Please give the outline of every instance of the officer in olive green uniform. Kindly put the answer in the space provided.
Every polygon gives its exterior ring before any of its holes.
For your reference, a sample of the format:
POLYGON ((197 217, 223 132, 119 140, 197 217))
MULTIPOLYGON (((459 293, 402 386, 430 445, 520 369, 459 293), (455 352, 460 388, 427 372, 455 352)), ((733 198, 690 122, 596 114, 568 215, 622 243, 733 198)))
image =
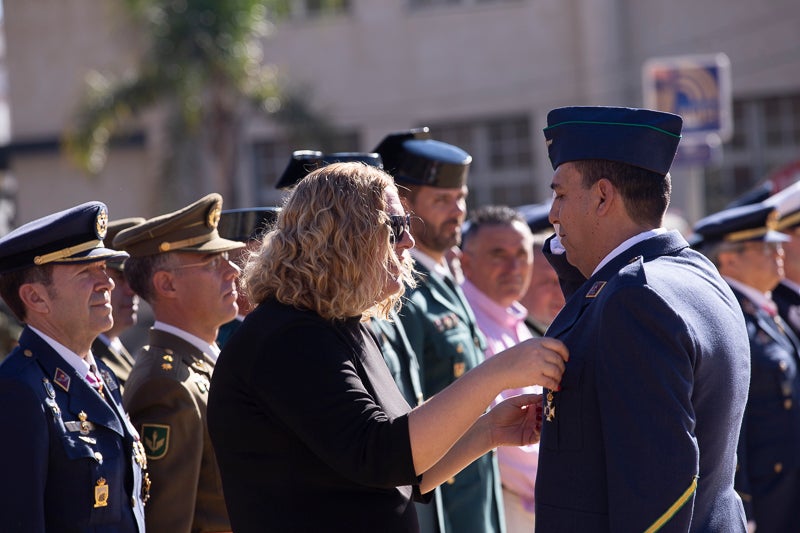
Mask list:
MULTIPOLYGON (((124 259, 106 261, 106 265, 110 275, 115 283, 115 287, 111 292, 112 314, 114 318, 114 324, 111 329, 100 334, 92 345, 92 351, 95 357, 99 357, 113 372, 119 381, 121 390, 123 390, 134 363, 134 358, 122 343, 119 337, 120 333, 136 323, 137 315, 138 296, 133 294, 124 277, 124 259)), ((110 244, 120 231, 134 226, 146 220, 140 217, 132 217, 109 222, 106 239, 110 244)))
MULTIPOLYGON (((460 242, 460 233, 466 210, 467 176, 472 157, 457 147, 430 139, 426 128, 404 133, 389 135, 375 150, 383 159, 385 170, 394 176, 406 208, 412 215, 412 232, 417 244, 412 251, 418 276, 418 286, 408 293, 399 317, 412 351, 417 356, 420 369, 422 394, 427 398, 438 392, 484 360, 484 341, 476 325, 474 316, 446 259, 447 252, 460 242)), ((442 487, 445 529, 454 532, 505 532, 499 474, 495 451, 476 460, 442 487)), ((404 348, 401 344, 396 350, 403 353, 404 348)))
POLYGON ((124 404, 141 435, 151 468, 152 490, 145 517, 148 530, 159 532, 217 532, 231 529, 222 491, 221 478, 207 428, 206 410, 209 384, 219 350, 215 342, 219 327, 237 315, 236 279, 239 269, 228 260, 228 253, 243 248, 245 244, 221 238, 217 230, 222 204, 221 195, 211 194, 180 210, 156 217, 119 233, 113 242, 131 255, 125 266, 125 275, 134 291, 151 305, 155 319, 148 345, 138 354, 123 396, 124 404))

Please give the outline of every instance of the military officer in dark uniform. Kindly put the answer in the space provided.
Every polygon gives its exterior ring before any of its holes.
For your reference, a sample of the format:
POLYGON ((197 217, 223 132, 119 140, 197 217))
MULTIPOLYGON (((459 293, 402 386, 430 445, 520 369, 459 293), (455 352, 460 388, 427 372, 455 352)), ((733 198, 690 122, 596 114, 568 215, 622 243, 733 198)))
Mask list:
MULTIPOLYGON (((226 239, 245 243, 246 247, 236 253, 232 260, 241 270, 246 261, 249 253, 258 249, 260 245, 262 235, 274 224, 280 208, 276 207, 258 207, 254 208, 242 208, 222 211, 218 227, 218 232, 221 237, 226 239)), ((222 325, 219 329, 216 342, 220 349, 241 324, 251 307, 244 291, 239 289, 237 302, 238 308, 237 316, 232 320, 222 325)))
POLYGON ((112 327, 110 294, 115 285, 106 269, 106 261, 122 259, 128 254, 104 247, 108 217, 104 203, 89 202, 23 225, 0 239, 0 295, 25 326, 16 349, 0 364, 0 425, 4 428, 0 454, 0 530, 12 532, 145 532, 144 503, 147 497, 146 460, 139 436, 123 410, 119 384, 108 366, 93 356, 90 346, 98 334, 112 327))
POLYGON ((775 207, 778 213, 778 219, 776 229, 789 235, 791 239, 783 244, 784 258, 784 277, 772 291, 772 298, 777 305, 779 314, 791 328, 796 336, 800 337, 800 181, 790 186, 765 200, 765 204, 775 207))
POLYGON ((545 390, 545 411, 535 492, 537 531, 554 532, 744 532, 744 510, 733 486, 737 441, 749 384, 749 342, 739 303, 712 263, 690 247, 680 232, 663 229, 662 220, 670 199, 671 183, 668 173, 680 138, 682 119, 676 115, 643 109, 608 107, 567 107, 550 111, 544 133, 554 174, 550 185, 555 194, 549 220, 557 229, 557 242, 547 242, 568 299, 546 333, 566 343, 571 355, 559 391, 545 390))
MULTIPOLYGON (((124 392, 124 387, 134 363, 134 359, 122 342, 119 337, 122 332, 135 325, 137 321, 138 305, 138 296, 133 292, 124 276, 124 259, 106 260, 107 271, 116 285, 111 292, 111 301, 113 320, 114 324, 112 328, 100 334, 92 345, 92 351, 95 356, 100 358, 114 373, 120 383, 120 387, 124 392)), ((132 217, 109 222, 107 234, 105 240, 111 244, 115 236, 121 231, 145 221, 142 217, 132 217)))
POLYGON ((218 194, 210 194, 175 212, 155 217, 119 233, 114 240, 116 246, 131 254, 125 265, 126 277, 134 291, 152 306, 155 321, 147 344, 138 354, 124 393, 124 404, 141 435, 151 468, 152 489, 146 515, 147 529, 158 532, 209 532, 230 531, 230 524, 224 500, 220 475, 207 427, 206 410, 210 379, 220 350, 215 343, 219 327, 234 318, 237 312, 236 280, 239 270, 229 259, 229 254, 243 248, 245 244, 221 238, 217 230, 223 198, 218 194))
MULTIPOLYGON (((412 351, 418 359, 423 397, 431 397, 484 360, 484 340, 477 327, 474 316, 446 259, 447 252, 459 243, 466 211, 467 177, 472 156, 455 146, 431 139, 426 128, 387 136, 374 151, 382 156, 385 169, 392 175, 399 186, 401 198, 411 215, 411 229, 417 246, 410 251, 415 260, 418 286, 408 293, 399 317, 412 351)), ((505 527, 496 451, 478 459, 441 487, 445 529, 454 532, 503 532, 505 527)), ((399 344, 395 349, 401 352, 406 349, 399 344)))
POLYGON ((527 205, 516 208, 525 218, 528 225, 533 235, 533 270, 530 283, 526 292, 519 301, 527 309, 528 315, 525 321, 528 328, 534 337, 544 336, 547 329, 563 306, 565 302, 564 297, 560 287, 557 273, 545 258, 543 250, 546 239, 553 234, 553 227, 549 221, 549 211, 553 202, 549 201, 544 203, 527 205))
POLYGON ((726 210, 705 218, 696 224, 694 231, 702 237, 702 249, 717 266, 741 305, 749 334, 751 358, 751 376, 749 394, 738 445, 738 463, 735 486, 743 501, 750 526, 759 532, 786 533, 797 531, 800 520, 800 403, 800 342, 778 314, 778 308, 769 294, 783 276, 783 244, 790 240, 789 236, 773 230, 777 225, 777 212, 769 205, 755 204, 726 210))

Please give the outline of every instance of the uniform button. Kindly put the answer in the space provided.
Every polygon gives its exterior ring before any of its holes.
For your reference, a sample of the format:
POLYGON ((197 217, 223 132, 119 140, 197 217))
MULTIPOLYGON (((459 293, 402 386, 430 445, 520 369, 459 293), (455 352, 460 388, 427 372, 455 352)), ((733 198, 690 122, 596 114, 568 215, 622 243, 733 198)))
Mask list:
POLYGON ((449 485, 453 485, 455 482, 455 477, 451 477, 451 478, 447 480, 447 484, 449 485))
POLYGON ((792 401, 791 399, 788 399, 784 400, 784 407, 786 410, 790 410, 792 407, 792 401))
POLYGON ((787 362, 782 360, 782 361, 779 362, 779 366, 780 370, 785 372, 786 371, 788 366, 787 362))
POLYGON ((779 463, 775 463, 774 468, 775 473, 781 473, 783 468, 783 467, 782 463, 778 462, 779 463))

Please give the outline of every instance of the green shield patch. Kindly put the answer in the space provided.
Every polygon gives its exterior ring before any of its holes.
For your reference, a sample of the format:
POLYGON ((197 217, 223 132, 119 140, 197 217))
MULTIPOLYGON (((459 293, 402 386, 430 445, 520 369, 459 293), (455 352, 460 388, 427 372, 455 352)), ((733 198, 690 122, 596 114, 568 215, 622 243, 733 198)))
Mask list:
POLYGON ((148 460, 157 460, 165 457, 168 451, 169 445, 170 426, 157 424, 142 424, 141 436, 148 460))

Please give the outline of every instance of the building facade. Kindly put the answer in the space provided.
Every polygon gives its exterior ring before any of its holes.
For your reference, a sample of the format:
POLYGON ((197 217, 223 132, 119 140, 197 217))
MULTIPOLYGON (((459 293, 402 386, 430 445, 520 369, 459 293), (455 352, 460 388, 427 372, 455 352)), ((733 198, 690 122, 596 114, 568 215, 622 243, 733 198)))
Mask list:
MULTIPOLYGON (((734 135, 723 147, 721 159, 703 167, 676 167, 673 171, 674 205, 692 220, 723 206, 776 169, 800 158, 800 5, 794 0, 676 0, 667 3, 649 0, 295 0, 289 18, 279 22, 263 40, 263 57, 277 68, 286 89, 301 95, 340 132, 336 146, 292 146, 285 131, 268 116, 254 114, 248 121, 246 139, 240 152, 246 163, 233 179, 238 207, 275 204, 282 198, 273 185, 294 149, 371 150, 388 132, 428 125, 434 137, 463 147, 473 155, 470 204, 503 203, 516 205, 548 199, 551 173, 541 131, 550 108, 568 105, 642 105, 642 66, 650 58, 694 54, 725 53, 731 61, 734 135), (697 203, 697 182, 702 186, 702 201, 697 203)), ((5 0, 5 23, 11 121, 10 169, 17 182, 18 223, 91 198, 107 202, 113 217, 156 214, 195 199, 166 199, 154 158, 165 142, 150 114, 139 121, 135 140, 112 150, 102 174, 90 178, 77 169, 58 151, 58 142, 85 87, 84 77, 93 70, 121 74, 135 65, 142 37, 132 30, 118 5, 98 0, 5 0)), ((208 192, 199 183, 195 197, 208 192)))

